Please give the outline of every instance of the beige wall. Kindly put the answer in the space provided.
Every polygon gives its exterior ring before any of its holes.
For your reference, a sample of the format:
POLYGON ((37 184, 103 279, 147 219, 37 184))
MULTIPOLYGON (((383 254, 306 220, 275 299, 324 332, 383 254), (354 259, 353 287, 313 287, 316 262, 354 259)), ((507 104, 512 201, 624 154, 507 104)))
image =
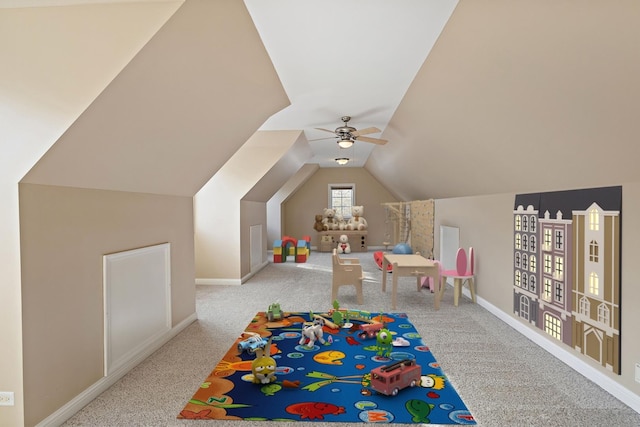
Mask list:
MULTIPOLYGON (((382 246, 385 233, 385 210, 381 203, 397 201, 385 187, 363 168, 321 168, 298 189, 285 203, 283 209, 283 234, 299 239, 305 235, 311 236, 311 246, 318 246, 317 234, 313 228, 315 214, 322 214, 324 208, 328 207, 328 184, 354 183, 356 188, 356 205, 364 206, 364 217, 368 224, 368 246, 382 246)), ((273 248, 273 242, 269 242, 268 247, 273 248)))
MULTIPOLYGON (((515 194, 503 194, 499 195, 444 199, 436 200, 435 248, 437 257, 439 253, 439 225, 455 226, 460 228, 460 245, 464 247, 473 246, 476 255, 477 269, 477 295, 510 316, 513 312, 513 295, 512 282, 513 268, 512 229, 514 200, 515 194)), ((622 350, 621 375, 606 373, 609 377, 635 394, 640 396, 640 384, 634 381, 635 363, 640 361, 640 345, 635 328, 640 322, 640 311, 636 310, 634 303, 640 301, 640 289, 637 285, 637 278, 640 273, 640 264, 635 261, 640 255, 640 217, 640 183, 623 184, 622 239, 622 313, 621 328, 622 350)), ((576 352, 572 352, 578 357, 600 372, 602 367, 576 352)), ((545 335, 537 329, 531 329, 536 333, 545 335)))
POLYGON ((42 420, 103 377, 103 303, 102 256, 106 254, 167 242, 171 243, 172 326, 195 313, 195 288, 193 244, 193 219, 192 198, 25 184, 20 184, 20 199, 24 349, 24 377, 25 425, 33 425, 42 420))

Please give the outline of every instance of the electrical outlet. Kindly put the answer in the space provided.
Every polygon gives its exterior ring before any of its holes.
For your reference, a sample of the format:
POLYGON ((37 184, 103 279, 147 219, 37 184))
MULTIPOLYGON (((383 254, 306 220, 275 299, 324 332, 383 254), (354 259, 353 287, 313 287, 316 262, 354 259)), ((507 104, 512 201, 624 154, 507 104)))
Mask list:
POLYGON ((14 406, 14 392, 0 392, 0 406, 14 406))

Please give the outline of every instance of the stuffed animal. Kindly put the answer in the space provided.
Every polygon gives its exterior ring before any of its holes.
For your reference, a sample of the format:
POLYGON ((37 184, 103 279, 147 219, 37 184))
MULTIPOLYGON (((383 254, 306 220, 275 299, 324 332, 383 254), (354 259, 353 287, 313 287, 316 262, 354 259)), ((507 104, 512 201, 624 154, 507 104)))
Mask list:
POLYGON ((335 217, 338 225, 338 230, 346 230, 347 222, 342 215, 343 214, 336 213, 335 217))
POLYGON ((252 362, 251 367, 253 375, 253 383, 260 384, 267 384, 276 381, 276 361, 270 356, 271 348, 271 338, 264 349, 256 349, 257 356, 256 359, 252 362))
POLYGON ((363 206, 352 206, 352 216, 349 220, 346 227, 347 230, 366 230, 368 225, 366 219, 362 216, 364 210, 363 206))
POLYGON ((338 228, 337 220, 335 218, 335 210, 331 208, 324 208, 323 213, 323 219, 322 221, 324 226, 323 229, 326 230, 337 230, 338 228))
POLYGON ((337 247, 337 253, 343 254, 347 254, 351 253, 351 249, 350 244, 348 240, 348 236, 343 234, 339 236, 337 247))
POLYGON ((308 348, 313 348, 315 342, 318 341, 322 344, 325 344, 326 342, 323 337, 323 327, 325 323, 323 317, 315 317, 311 325, 306 325, 303 327, 301 339, 299 341, 299 345, 303 345, 308 348))
POLYGON ((320 232, 324 230, 323 217, 322 215, 315 215, 315 221, 313 227, 316 231, 320 232))

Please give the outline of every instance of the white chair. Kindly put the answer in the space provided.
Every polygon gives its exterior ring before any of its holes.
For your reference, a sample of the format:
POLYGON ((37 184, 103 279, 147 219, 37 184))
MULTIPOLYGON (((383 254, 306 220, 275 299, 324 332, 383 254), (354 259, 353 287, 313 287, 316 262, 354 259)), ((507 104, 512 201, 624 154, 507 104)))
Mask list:
POLYGON ((364 278, 362 268, 358 258, 341 258, 337 253, 337 251, 334 247, 332 257, 333 273, 331 302, 336 301, 339 287, 346 285, 354 285, 356 289, 358 304, 363 304, 363 292, 362 283, 364 278))
POLYGON ((473 249, 472 246, 469 250, 469 259, 467 259, 467 255, 464 248, 459 248, 456 257, 456 269, 450 270, 445 270, 441 271, 440 296, 441 300, 445 290, 447 278, 452 278, 454 282, 454 306, 458 306, 459 297, 462 291, 462 286, 466 283, 469 288, 471 296, 473 302, 476 303, 475 289, 475 285, 474 281, 475 277, 475 262, 473 249))

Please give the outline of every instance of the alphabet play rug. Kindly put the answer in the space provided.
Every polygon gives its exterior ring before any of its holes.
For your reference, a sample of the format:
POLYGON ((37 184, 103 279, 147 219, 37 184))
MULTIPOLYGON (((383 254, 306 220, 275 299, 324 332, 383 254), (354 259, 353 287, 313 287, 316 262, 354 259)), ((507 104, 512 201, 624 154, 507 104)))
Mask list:
POLYGON ((375 314, 361 311, 333 310, 327 313, 282 313, 278 310, 275 317, 273 312, 259 312, 202 384, 177 417, 184 419, 216 419, 288 421, 357 422, 456 424, 473 425, 475 420, 405 313, 375 314))

